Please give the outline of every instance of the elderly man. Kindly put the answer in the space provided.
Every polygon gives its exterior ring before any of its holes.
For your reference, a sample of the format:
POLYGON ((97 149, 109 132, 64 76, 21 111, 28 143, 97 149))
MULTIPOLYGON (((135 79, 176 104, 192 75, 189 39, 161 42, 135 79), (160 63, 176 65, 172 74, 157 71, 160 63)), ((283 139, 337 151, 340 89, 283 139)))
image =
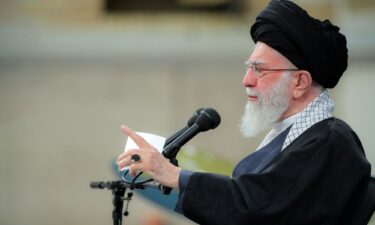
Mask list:
POLYGON ((138 144, 139 148, 127 152, 120 155, 117 162, 120 168, 130 165, 130 171, 133 175, 138 170, 146 172, 164 185, 180 190, 179 200, 175 209, 195 222, 202 224, 223 224, 227 225, 240 224, 294 224, 298 225, 309 224, 352 224, 353 212, 364 198, 370 175, 370 165, 366 159, 360 140, 351 128, 344 122, 332 116, 333 102, 327 90, 334 87, 347 67, 347 52, 345 36, 339 33, 339 28, 328 21, 320 21, 311 17, 302 9, 292 2, 283 0, 274 0, 258 16, 250 31, 255 47, 247 62, 248 69, 243 81, 248 98, 241 126, 242 133, 248 137, 254 136, 266 128, 271 129, 257 150, 240 161, 234 169, 232 177, 215 174, 195 172, 183 170, 173 165, 144 140, 130 129, 123 125, 122 130, 138 144), (132 154, 138 154, 142 160, 136 163, 130 163, 132 154))

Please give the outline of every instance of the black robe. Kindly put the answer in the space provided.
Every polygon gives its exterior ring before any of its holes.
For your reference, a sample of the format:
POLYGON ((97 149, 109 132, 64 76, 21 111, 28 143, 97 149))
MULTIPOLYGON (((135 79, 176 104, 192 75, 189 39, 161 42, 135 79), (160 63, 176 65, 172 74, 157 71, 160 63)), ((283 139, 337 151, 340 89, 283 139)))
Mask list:
POLYGON ((182 209, 185 216, 200 224, 219 225, 235 225, 239 224, 266 225, 344 225, 351 224, 352 219, 352 213, 362 201, 370 179, 371 167, 365 156, 363 148, 359 139, 352 129, 344 122, 338 119, 332 118, 321 121, 309 128, 288 146, 266 167, 258 174, 244 174, 233 178, 221 175, 208 173, 194 173, 190 178, 183 195, 182 209))

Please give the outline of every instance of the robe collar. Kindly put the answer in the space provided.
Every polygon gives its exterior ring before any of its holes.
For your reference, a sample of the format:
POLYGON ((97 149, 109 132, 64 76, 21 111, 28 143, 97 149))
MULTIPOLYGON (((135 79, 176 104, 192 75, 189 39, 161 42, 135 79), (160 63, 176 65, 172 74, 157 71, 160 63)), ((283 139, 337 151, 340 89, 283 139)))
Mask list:
POLYGON ((257 149, 258 150, 262 148, 268 144, 275 138, 285 130, 291 126, 295 121, 298 117, 301 112, 298 113, 293 115, 281 121, 276 123, 272 126, 272 130, 267 134, 257 149))

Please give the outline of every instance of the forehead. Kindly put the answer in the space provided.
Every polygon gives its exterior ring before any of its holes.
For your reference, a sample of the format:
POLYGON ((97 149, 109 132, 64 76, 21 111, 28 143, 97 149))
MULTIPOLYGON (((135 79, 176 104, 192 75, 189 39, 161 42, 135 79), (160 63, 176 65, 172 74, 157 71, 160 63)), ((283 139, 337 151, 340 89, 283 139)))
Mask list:
POLYGON ((259 64, 268 64, 272 63, 274 65, 280 65, 288 62, 290 61, 277 51, 270 47, 266 44, 258 41, 256 44, 254 49, 252 53, 249 58, 249 62, 259 64))

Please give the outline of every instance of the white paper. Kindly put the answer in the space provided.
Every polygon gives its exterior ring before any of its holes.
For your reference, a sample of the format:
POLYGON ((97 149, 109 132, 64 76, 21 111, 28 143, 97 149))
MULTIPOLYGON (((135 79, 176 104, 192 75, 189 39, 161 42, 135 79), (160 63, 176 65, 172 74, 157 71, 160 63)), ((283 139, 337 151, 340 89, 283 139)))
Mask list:
MULTIPOLYGON (((165 137, 159 136, 154 134, 142 132, 135 132, 138 134, 143 137, 146 141, 162 153, 164 146, 166 139, 165 137)), ((124 148, 124 152, 125 152, 130 149, 135 149, 139 148, 135 142, 129 137, 128 137, 124 148)), ((124 167, 120 170, 122 171, 128 169, 128 167, 124 167)))

